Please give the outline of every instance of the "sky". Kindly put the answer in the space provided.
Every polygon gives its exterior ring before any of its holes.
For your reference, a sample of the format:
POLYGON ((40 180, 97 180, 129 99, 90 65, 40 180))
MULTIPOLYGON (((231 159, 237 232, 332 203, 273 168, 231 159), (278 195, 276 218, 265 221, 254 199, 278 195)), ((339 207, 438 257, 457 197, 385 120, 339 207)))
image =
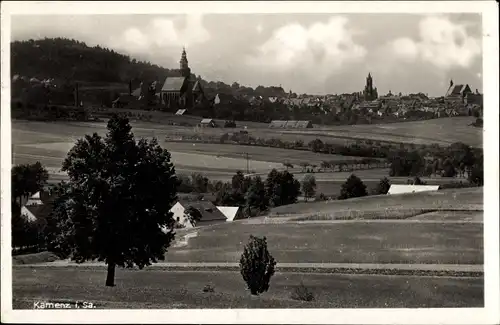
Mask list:
POLYGON ((388 93, 411 93, 422 92, 434 97, 445 94, 450 81, 469 84, 472 90, 482 91, 482 43, 481 16, 477 14, 351 14, 212 14, 180 15, 69 15, 12 16, 12 40, 23 40, 50 37, 66 37, 86 42, 90 46, 98 44, 140 60, 146 60, 167 68, 178 68, 181 51, 184 45, 192 72, 209 81, 220 81, 250 86, 281 86, 287 91, 311 94, 335 94, 356 92, 363 90, 369 71, 380 95, 388 93))

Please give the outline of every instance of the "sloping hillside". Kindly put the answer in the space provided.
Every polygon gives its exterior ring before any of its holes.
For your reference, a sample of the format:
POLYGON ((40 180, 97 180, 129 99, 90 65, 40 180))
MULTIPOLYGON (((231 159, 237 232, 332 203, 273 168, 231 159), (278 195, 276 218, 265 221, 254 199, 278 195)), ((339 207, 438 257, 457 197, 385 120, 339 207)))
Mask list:
POLYGON ((427 192, 411 194, 370 196, 345 200, 300 203, 272 208, 271 215, 286 215, 331 213, 332 212, 344 210, 355 210, 359 211, 364 210, 387 209, 435 209, 439 210, 454 209, 460 209, 467 210, 469 207, 475 209, 482 208, 483 204, 483 187, 474 187, 476 188, 453 189, 442 190, 435 192, 427 192))
POLYGON ((52 78, 66 80, 73 80, 104 83, 127 83, 131 80, 146 80, 166 77, 174 71, 145 62, 141 62, 124 55, 100 46, 90 47, 82 42, 61 38, 46 38, 40 40, 18 41, 11 43, 11 74, 41 79, 52 78))

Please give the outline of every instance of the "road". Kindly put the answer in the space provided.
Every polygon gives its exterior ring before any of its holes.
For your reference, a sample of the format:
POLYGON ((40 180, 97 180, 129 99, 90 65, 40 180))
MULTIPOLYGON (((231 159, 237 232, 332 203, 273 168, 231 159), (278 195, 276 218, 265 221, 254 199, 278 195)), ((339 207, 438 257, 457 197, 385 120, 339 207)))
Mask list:
MULTIPOLYGON (((392 264, 352 263, 277 263, 276 268, 284 270, 289 269, 315 269, 361 270, 370 271, 392 270, 407 271, 440 272, 473 273, 484 273, 484 265, 469 265, 447 264, 392 264)), ((219 262, 184 263, 168 262, 159 262, 149 266, 153 268, 175 268, 196 269, 219 268, 239 268, 239 263, 219 262)), ((79 264, 65 260, 58 260, 58 261, 36 264, 17 265, 14 267, 108 267, 104 262, 91 262, 79 264)))

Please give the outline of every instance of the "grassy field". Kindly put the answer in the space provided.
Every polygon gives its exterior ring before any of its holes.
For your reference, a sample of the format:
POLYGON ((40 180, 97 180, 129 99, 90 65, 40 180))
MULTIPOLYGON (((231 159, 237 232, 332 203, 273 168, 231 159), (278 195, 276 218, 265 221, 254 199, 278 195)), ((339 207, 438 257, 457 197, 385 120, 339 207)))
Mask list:
MULTIPOLYGON (((244 153, 248 153, 250 158, 248 164, 249 170, 264 176, 273 168, 283 169, 282 163, 286 161, 290 162, 296 166, 301 162, 306 162, 320 164, 322 160, 344 160, 357 158, 337 155, 324 155, 311 152, 285 149, 221 144, 185 143, 160 141, 171 131, 170 126, 163 126, 156 124, 138 122, 133 124, 135 136, 150 138, 154 136, 158 137, 162 146, 170 150, 178 173, 183 174, 190 174, 194 172, 200 172, 210 179, 228 181, 238 169, 246 172, 247 164, 244 153)), ((93 132, 97 132, 102 135, 106 133, 104 123, 52 123, 13 121, 12 136, 14 152, 14 163, 31 163, 35 161, 39 161, 46 166, 55 169, 60 168, 62 161, 73 144, 75 140, 93 132)), ((333 196, 338 196, 341 185, 352 172, 315 173, 318 184, 317 192, 333 196)), ((388 169, 354 170, 356 175, 363 179, 369 190, 373 189, 380 179, 388 175, 388 169)), ((449 179, 432 178, 425 180, 430 184, 440 184, 453 181, 449 179)), ((304 175, 300 173, 301 169, 297 167, 291 170, 300 181, 304 175)), ((402 178, 394 178, 393 182, 401 182, 406 183, 407 177, 402 178)), ((55 176, 57 182, 61 180, 55 176)))
POLYGON ((341 210, 371 210, 383 208, 396 209, 437 209, 442 210, 450 209, 455 210, 459 209, 468 210, 470 206, 475 209, 478 207, 482 209, 483 203, 483 187, 476 188, 454 189, 450 189, 433 192, 428 192, 411 194, 372 196, 346 200, 300 203, 273 208, 270 214, 279 215, 297 214, 330 213, 341 210))
MULTIPOLYGON (((240 130, 245 126, 250 135, 265 138, 278 138, 289 141, 301 140, 306 143, 317 138, 330 142, 339 143, 353 142, 357 139, 369 139, 381 141, 430 144, 435 143, 446 145, 459 141, 478 147, 482 147, 482 130, 468 125, 475 121, 473 117, 452 117, 413 122, 404 122, 385 124, 380 124, 345 126, 326 126, 303 130, 286 130, 268 129, 267 124, 251 122, 240 122, 237 129, 211 128, 206 128, 196 131, 201 134, 213 136, 220 136, 225 133, 240 130)), ((193 126, 175 126, 149 122, 133 121, 134 131, 138 136, 156 136, 161 139, 166 136, 185 135, 191 135, 195 133, 194 124, 199 123, 200 117, 182 116, 178 117, 160 112, 151 112, 148 114, 164 116, 169 118, 189 120, 193 126)), ((13 130, 22 129, 23 125, 29 125, 28 130, 45 133, 48 129, 47 125, 63 125, 63 127, 58 127, 56 131, 58 135, 70 133, 78 129, 77 133, 84 134, 105 129, 105 123, 101 122, 97 123, 71 122, 53 123, 37 122, 13 121, 13 130)), ((13 131, 13 140, 17 137, 13 131)))
POLYGON ((271 279, 270 290, 257 298, 250 296, 239 273, 223 271, 213 272, 182 272, 146 270, 140 271, 118 269, 116 275, 116 287, 104 287, 105 270, 85 270, 70 268, 13 268, 13 309, 32 309, 35 301, 69 302, 82 301, 92 302, 98 308, 115 309, 166 308, 387 308, 480 307, 484 306, 484 278, 459 278, 395 276, 341 275, 322 274, 278 273, 271 279), (306 302, 291 300, 291 294, 301 281, 314 295, 316 301, 306 302), (211 293, 204 293, 203 288, 210 284, 215 290, 211 293))
MULTIPOLYGON (((230 180, 237 170, 247 171, 247 163, 244 153, 249 152, 248 168, 252 172, 265 175, 273 168, 283 169, 283 162, 288 161, 296 164, 306 161, 319 164, 323 159, 334 160, 345 160, 354 158, 344 156, 315 154, 307 151, 302 151, 272 148, 217 144, 202 144, 167 142, 161 141, 169 131, 169 127, 140 123, 133 123, 134 127, 133 131, 137 137, 158 137, 162 146, 168 149, 172 154, 172 160, 176 167, 176 171, 181 174, 190 174, 194 172, 200 172, 211 179, 230 180)), ((13 121, 12 136, 15 164, 28 163, 39 161, 44 165, 53 169, 60 168, 63 160, 76 140, 87 134, 95 132, 104 135, 106 131, 104 123, 52 123, 13 121)), ((336 195, 339 184, 333 184, 333 190, 328 189, 332 186, 326 183, 321 190, 327 194, 336 195)), ((343 181, 347 177, 341 176, 343 181)), ((294 173, 298 168, 293 169, 294 173)))
POLYGON ((190 153, 207 154, 227 157, 238 158, 244 157, 247 152, 250 159, 260 161, 270 161, 279 163, 288 162, 294 164, 297 168, 299 163, 306 162, 319 165, 323 161, 335 161, 358 160, 362 158, 356 157, 315 153, 310 151, 296 150, 266 147, 248 146, 225 144, 192 143, 180 142, 164 142, 163 144, 169 151, 190 153))
POLYGON ((308 223, 253 224, 234 222, 206 228, 199 228, 195 237, 190 238, 186 246, 170 248, 166 255, 166 262, 237 262, 250 235, 267 236, 269 249, 279 263, 373 263, 430 264, 483 264, 483 225, 479 223, 447 223, 389 222, 380 223, 369 222, 320 224, 308 223))
POLYGON ((324 127, 316 129, 304 131, 289 131, 286 133, 299 134, 315 134, 328 137, 347 137, 355 139, 369 139, 381 141, 390 141, 423 144, 437 143, 443 145, 448 145, 455 142, 463 142, 475 147, 482 147, 482 129, 468 125, 475 121, 475 117, 451 117, 421 121, 403 122, 383 124, 344 126, 324 127))

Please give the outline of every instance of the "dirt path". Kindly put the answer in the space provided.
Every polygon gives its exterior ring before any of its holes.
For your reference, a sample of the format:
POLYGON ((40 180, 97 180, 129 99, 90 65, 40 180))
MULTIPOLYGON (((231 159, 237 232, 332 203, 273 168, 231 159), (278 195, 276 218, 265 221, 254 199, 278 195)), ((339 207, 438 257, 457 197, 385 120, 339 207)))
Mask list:
MULTIPOLYGON (((469 265, 447 264, 392 264, 352 263, 279 263, 275 266, 279 269, 348 269, 371 270, 390 270, 413 271, 457 272, 475 272, 482 273, 484 269, 484 265, 469 265)), ((177 268, 194 269, 217 268, 239 268, 239 263, 218 262, 186 263, 158 262, 149 267, 152 268, 177 268)), ((17 265, 14 267, 106 267, 106 264, 101 262, 92 262, 79 264, 65 260, 61 260, 52 262, 28 265, 17 265)))

